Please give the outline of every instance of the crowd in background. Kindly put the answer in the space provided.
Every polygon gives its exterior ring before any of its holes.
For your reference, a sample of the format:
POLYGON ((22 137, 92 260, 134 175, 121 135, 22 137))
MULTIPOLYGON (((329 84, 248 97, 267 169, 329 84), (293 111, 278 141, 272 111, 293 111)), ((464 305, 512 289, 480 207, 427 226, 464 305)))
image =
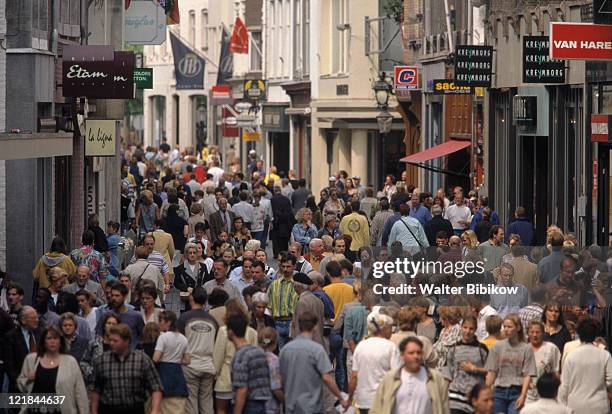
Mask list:
POLYGON ((163 144, 159 149, 130 146, 123 151, 120 222, 109 222, 103 230, 96 216, 91 216, 81 244, 70 251, 59 237, 33 268, 32 307, 23 303, 27 292, 4 273, 0 298, 0 327, 4 391, 28 393, 55 393, 69 396, 60 412, 269 413, 328 413, 348 409, 358 413, 609 413, 612 387, 612 360, 607 346, 612 337, 612 255, 599 246, 579 247, 574 236, 550 225, 543 246, 537 246, 534 228, 521 206, 510 223, 502 223, 486 196, 456 188, 431 193, 389 175, 380 188, 362 185, 361 178, 340 170, 316 196, 293 171, 281 172, 250 151, 244 172, 233 149, 221 155, 216 147, 182 152, 163 144), (461 275, 443 270, 413 275, 392 272, 375 278, 376 263, 399 260, 481 264, 461 275), (472 285, 510 289, 515 293, 454 294, 424 288, 428 286, 465 287, 472 285), (415 288, 411 295, 399 289, 407 284, 415 288))

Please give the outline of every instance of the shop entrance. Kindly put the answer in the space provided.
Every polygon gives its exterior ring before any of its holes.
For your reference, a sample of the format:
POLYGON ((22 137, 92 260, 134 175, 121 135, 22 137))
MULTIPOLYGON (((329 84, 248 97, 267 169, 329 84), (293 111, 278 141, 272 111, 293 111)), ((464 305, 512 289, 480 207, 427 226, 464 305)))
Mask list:
MULTIPOLYGON (((535 227, 535 236, 536 245, 544 245, 546 236, 546 228, 549 221, 548 196, 549 167, 548 162, 548 137, 521 136, 519 139, 519 161, 517 164, 521 166, 519 173, 520 181, 517 205, 526 208, 527 217, 531 220, 535 227)), ((509 212, 510 215, 515 212, 509 212)))

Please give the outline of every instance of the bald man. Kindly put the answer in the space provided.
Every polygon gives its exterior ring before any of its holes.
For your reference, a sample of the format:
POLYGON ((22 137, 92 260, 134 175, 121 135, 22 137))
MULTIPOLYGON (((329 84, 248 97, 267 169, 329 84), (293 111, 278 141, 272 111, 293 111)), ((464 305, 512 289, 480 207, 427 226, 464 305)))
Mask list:
POLYGON ((92 280, 91 279, 91 272, 88 266, 84 265, 80 265, 77 269, 76 281, 66 286, 62 290, 69 293, 76 294, 80 290, 86 290, 96 296, 96 307, 105 303, 105 297, 104 290, 100 284, 92 280))

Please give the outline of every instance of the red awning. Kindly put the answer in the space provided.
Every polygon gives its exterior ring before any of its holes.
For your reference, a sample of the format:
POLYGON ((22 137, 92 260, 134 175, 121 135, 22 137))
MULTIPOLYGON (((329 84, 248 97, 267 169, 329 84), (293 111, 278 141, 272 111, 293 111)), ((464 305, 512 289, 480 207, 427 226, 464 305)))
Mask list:
POLYGON ((472 141, 456 140, 450 140, 441 144, 403 158, 399 161, 414 164, 419 164, 430 160, 448 155, 470 146, 472 141))

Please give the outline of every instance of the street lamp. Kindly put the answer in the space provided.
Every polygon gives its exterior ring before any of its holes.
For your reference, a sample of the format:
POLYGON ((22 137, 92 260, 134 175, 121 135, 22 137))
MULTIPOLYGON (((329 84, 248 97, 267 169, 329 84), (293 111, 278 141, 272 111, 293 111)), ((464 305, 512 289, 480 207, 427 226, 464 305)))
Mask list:
POLYGON ((375 92, 375 96, 379 109, 383 110, 383 111, 387 109, 388 105, 389 95, 391 94, 392 86, 386 81, 384 72, 382 72, 379 79, 374 83, 373 88, 375 92))
POLYGON ((385 134, 390 132, 393 118, 391 114, 388 111, 388 103, 390 95, 392 92, 392 86, 386 81, 384 72, 382 72, 379 79, 374 83, 373 87, 378 108, 382 111, 376 116, 377 123, 381 134, 385 134))

